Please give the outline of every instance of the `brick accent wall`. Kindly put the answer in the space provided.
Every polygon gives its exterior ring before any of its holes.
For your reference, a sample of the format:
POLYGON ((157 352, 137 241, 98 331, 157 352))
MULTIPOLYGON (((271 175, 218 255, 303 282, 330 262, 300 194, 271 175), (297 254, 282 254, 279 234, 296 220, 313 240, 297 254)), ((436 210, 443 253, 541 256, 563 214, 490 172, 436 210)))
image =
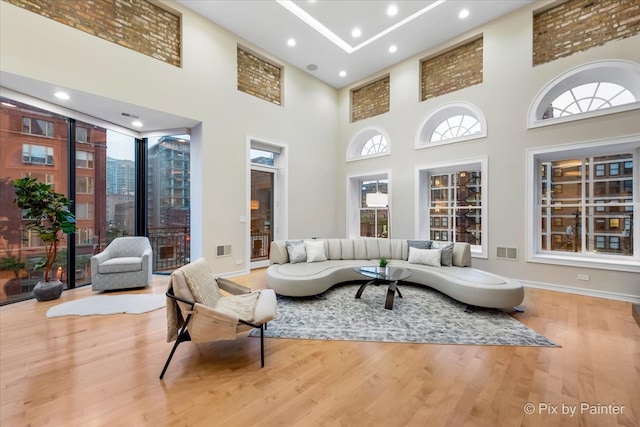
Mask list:
POLYGON ((273 64, 239 47, 237 49, 237 88, 238 90, 275 104, 282 105, 282 67, 273 64))
POLYGON ((2 0, 9 3, 93 35, 176 66, 181 66, 181 17, 166 10, 146 0, 2 0))
POLYGON ((354 122, 379 115, 390 111, 390 77, 388 75, 351 91, 351 121, 354 122))
POLYGON ((481 37, 433 57, 422 60, 420 64, 421 94, 421 102, 429 99, 467 87, 482 83, 483 79, 483 38, 481 37))
POLYGON ((571 0, 552 8, 535 14, 533 18, 533 65, 539 65, 601 45, 613 40, 623 39, 640 33, 640 0, 571 0))

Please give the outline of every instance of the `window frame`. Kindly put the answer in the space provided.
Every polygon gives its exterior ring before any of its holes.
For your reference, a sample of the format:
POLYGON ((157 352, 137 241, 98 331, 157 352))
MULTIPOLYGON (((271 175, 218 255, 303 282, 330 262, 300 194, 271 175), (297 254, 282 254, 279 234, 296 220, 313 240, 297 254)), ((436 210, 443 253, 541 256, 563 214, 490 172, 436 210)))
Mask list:
POLYGON ((370 127, 361 130, 352 138, 347 147, 346 156, 346 161, 349 162, 365 159, 387 156, 391 154, 391 145, 388 133, 384 129, 377 127, 370 127), (385 151, 373 153, 366 155, 362 155, 362 150, 366 143, 374 137, 380 135, 381 135, 386 146, 385 151))
MULTIPOLYGON (((632 213, 634 218, 639 218, 640 212, 640 134, 630 136, 596 141, 572 143, 542 148, 527 149, 527 234, 526 238, 527 254, 527 261, 529 262, 633 272, 640 272, 640 227, 636 226, 633 231, 633 255, 625 257, 616 254, 578 253, 547 250, 541 250, 541 215, 537 200, 540 170, 539 164, 543 161, 567 159, 573 157, 591 157, 618 154, 625 152, 633 153, 634 168, 632 180, 633 184, 632 213)), ((594 181, 599 178, 594 176, 594 181)))
POLYGON ((561 74, 552 80, 540 90, 530 105, 528 116, 528 129, 553 125, 629 111, 640 109, 640 64, 631 61, 621 60, 607 60, 588 63, 573 68, 561 74), (631 92, 638 101, 631 103, 566 116, 543 119, 544 113, 553 100, 563 93, 582 84, 595 82, 606 82, 618 84, 631 92))
POLYGON ((415 149, 420 149, 455 143, 483 138, 487 138, 487 122, 485 117, 481 110, 471 103, 463 102, 454 102, 442 105, 433 111, 426 117, 418 128, 415 141, 415 149), (476 119, 480 126, 480 132, 455 138, 442 139, 438 141, 430 141, 431 134, 446 120, 459 115, 463 115, 472 117, 476 119))
POLYGON ((387 195, 388 199, 387 212, 388 223, 387 232, 387 238, 392 238, 393 227, 392 224, 392 182, 390 170, 380 170, 363 173, 348 175, 346 181, 346 195, 347 235, 351 238, 362 238, 360 235, 361 227, 360 223, 361 203, 361 186, 363 181, 387 180, 387 195))
POLYGON ((32 165, 55 166, 55 152, 54 147, 43 145, 28 143, 22 143, 22 163, 32 165), (43 148, 45 153, 44 162, 35 162, 32 160, 34 157, 32 153, 32 148, 34 147, 43 148), (25 160, 25 147, 29 147, 29 160, 25 160))
POLYGON ((488 185, 489 179, 487 155, 458 161, 436 163, 417 166, 415 172, 416 192, 415 197, 417 213, 415 219, 416 238, 430 240, 431 231, 430 200, 431 194, 430 177, 435 174, 443 174, 467 171, 471 168, 479 168, 481 173, 480 202, 481 222, 481 245, 471 245, 471 253, 473 258, 488 259, 489 213, 488 198, 489 190, 488 185))

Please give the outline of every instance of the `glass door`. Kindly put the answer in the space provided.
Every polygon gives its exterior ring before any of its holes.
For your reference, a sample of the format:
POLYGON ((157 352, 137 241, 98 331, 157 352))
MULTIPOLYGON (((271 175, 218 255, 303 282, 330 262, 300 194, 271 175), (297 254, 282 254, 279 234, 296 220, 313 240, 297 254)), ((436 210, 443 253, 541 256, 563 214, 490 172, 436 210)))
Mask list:
POLYGON ((251 259, 252 263, 260 261, 268 261, 270 244, 273 238, 273 201, 274 171, 268 170, 261 170, 254 167, 251 171, 251 198, 250 202, 251 220, 251 259))

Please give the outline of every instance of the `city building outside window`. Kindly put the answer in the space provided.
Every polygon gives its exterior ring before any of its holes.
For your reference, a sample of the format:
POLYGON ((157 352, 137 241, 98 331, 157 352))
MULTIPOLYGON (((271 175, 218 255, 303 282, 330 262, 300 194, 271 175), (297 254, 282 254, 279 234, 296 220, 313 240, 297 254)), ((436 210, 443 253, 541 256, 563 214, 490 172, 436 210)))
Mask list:
POLYGON ((436 165, 423 167, 418 171, 419 193, 419 226, 418 235, 429 240, 459 242, 470 243, 473 256, 487 257, 487 250, 486 237, 487 233, 486 194, 487 159, 483 157, 468 162, 436 165))
POLYGON ((36 135, 50 137, 54 137, 54 126, 53 122, 29 117, 23 117, 23 121, 22 132, 26 134, 36 135))
POLYGON ((54 152, 53 147, 44 146, 31 144, 23 144, 22 157, 23 163, 29 164, 33 164, 54 165, 54 152))
POLYGON ((83 168, 94 169, 94 154, 90 152, 82 151, 78 150, 76 153, 76 168, 83 168))
POLYGON ((390 220, 391 210, 390 174, 387 170, 363 175, 355 175, 347 178, 347 184, 348 188, 347 197, 348 234, 350 238, 364 237, 391 238, 390 220))
POLYGON ((531 176, 531 195, 532 205, 530 215, 530 259, 535 261, 594 266, 602 268, 640 268, 640 249, 638 245, 638 232, 633 225, 633 218, 638 216, 640 208, 638 183, 640 178, 638 160, 640 152, 640 140, 636 138, 617 139, 614 143, 580 144, 576 147, 531 150, 528 156, 531 176))
POLYGON ((77 127, 76 130, 76 142, 88 143, 89 142, 89 129, 82 127, 77 127))
POLYGON ((94 194, 94 178, 92 177, 81 176, 77 176, 76 181, 76 193, 81 194, 94 194))
POLYGON ((360 237, 366 237, 389 238, 389 214, 388 191, 388 179, 378 179, 376 180, 362 180, 360 183, 361 192, 360 203, 360 237))
POLYGON ((94 203, 76 203, 76 215, 75 215, 77 220, 88 219, 94 219, 94 203))

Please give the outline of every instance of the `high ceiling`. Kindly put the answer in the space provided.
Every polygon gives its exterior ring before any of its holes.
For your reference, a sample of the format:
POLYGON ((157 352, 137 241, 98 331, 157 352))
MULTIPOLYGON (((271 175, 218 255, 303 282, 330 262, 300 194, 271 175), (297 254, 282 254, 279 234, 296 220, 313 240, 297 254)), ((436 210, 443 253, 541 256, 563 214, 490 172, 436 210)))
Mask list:
POLYGON ((303 70, 337 88, 341 88, 475 28, 532 2, 531 0, 286 0, 176 0, 180 3, 278 58, 303 70), (390 6, 395 6, 397 13, 391 17, 387 12, 390 6), (351 32, 357 27, 361 32, 360 36, 354 37, 351 32), (468 10, 468 16, 460 19, 459 15, 462 10, 468 10), (393 44, 398 49, 393 53, 388 50, 393 44), (296 42, 294 46, 287 45, 290 38, 296 42))
MULTIPOLYGON (((278 0, 175 0, 279 59, 285 61, 337 88, 347 86, 409 57, 420 53, 529 3, 534 0, 306 0, 300 1, 278 0), (393 17, 386 14, 390 5, 397 6, 397 12, 393 17), (464 9, 469 11, 468 17, 462 19, 457 16, 464 9), (360 37, 354 37, 351 32, 357 27, 362 31, 360 37), (389 52, 391 44, 398 48, 393 54, 389 52), (295 39, 295 46, 287 45, 289 39, 295 39), (339 71, 343 71, 347 74, 341 78, 339 71)), ((193 120, 58 86, 1 71, 0 78, 3 96, 12 97, 17 92, 80 112, 77 118, 82 120, 85 114, 118 125, 134 134, 147 134, 161 130, 189 128, 198 123, 193 120), (58 90, 66 90, 71 97, 71 101, 60 101, 52 95, 58 90), (145 124, 141 128, 132 127, 133 116, 139 116, 145 124)))

